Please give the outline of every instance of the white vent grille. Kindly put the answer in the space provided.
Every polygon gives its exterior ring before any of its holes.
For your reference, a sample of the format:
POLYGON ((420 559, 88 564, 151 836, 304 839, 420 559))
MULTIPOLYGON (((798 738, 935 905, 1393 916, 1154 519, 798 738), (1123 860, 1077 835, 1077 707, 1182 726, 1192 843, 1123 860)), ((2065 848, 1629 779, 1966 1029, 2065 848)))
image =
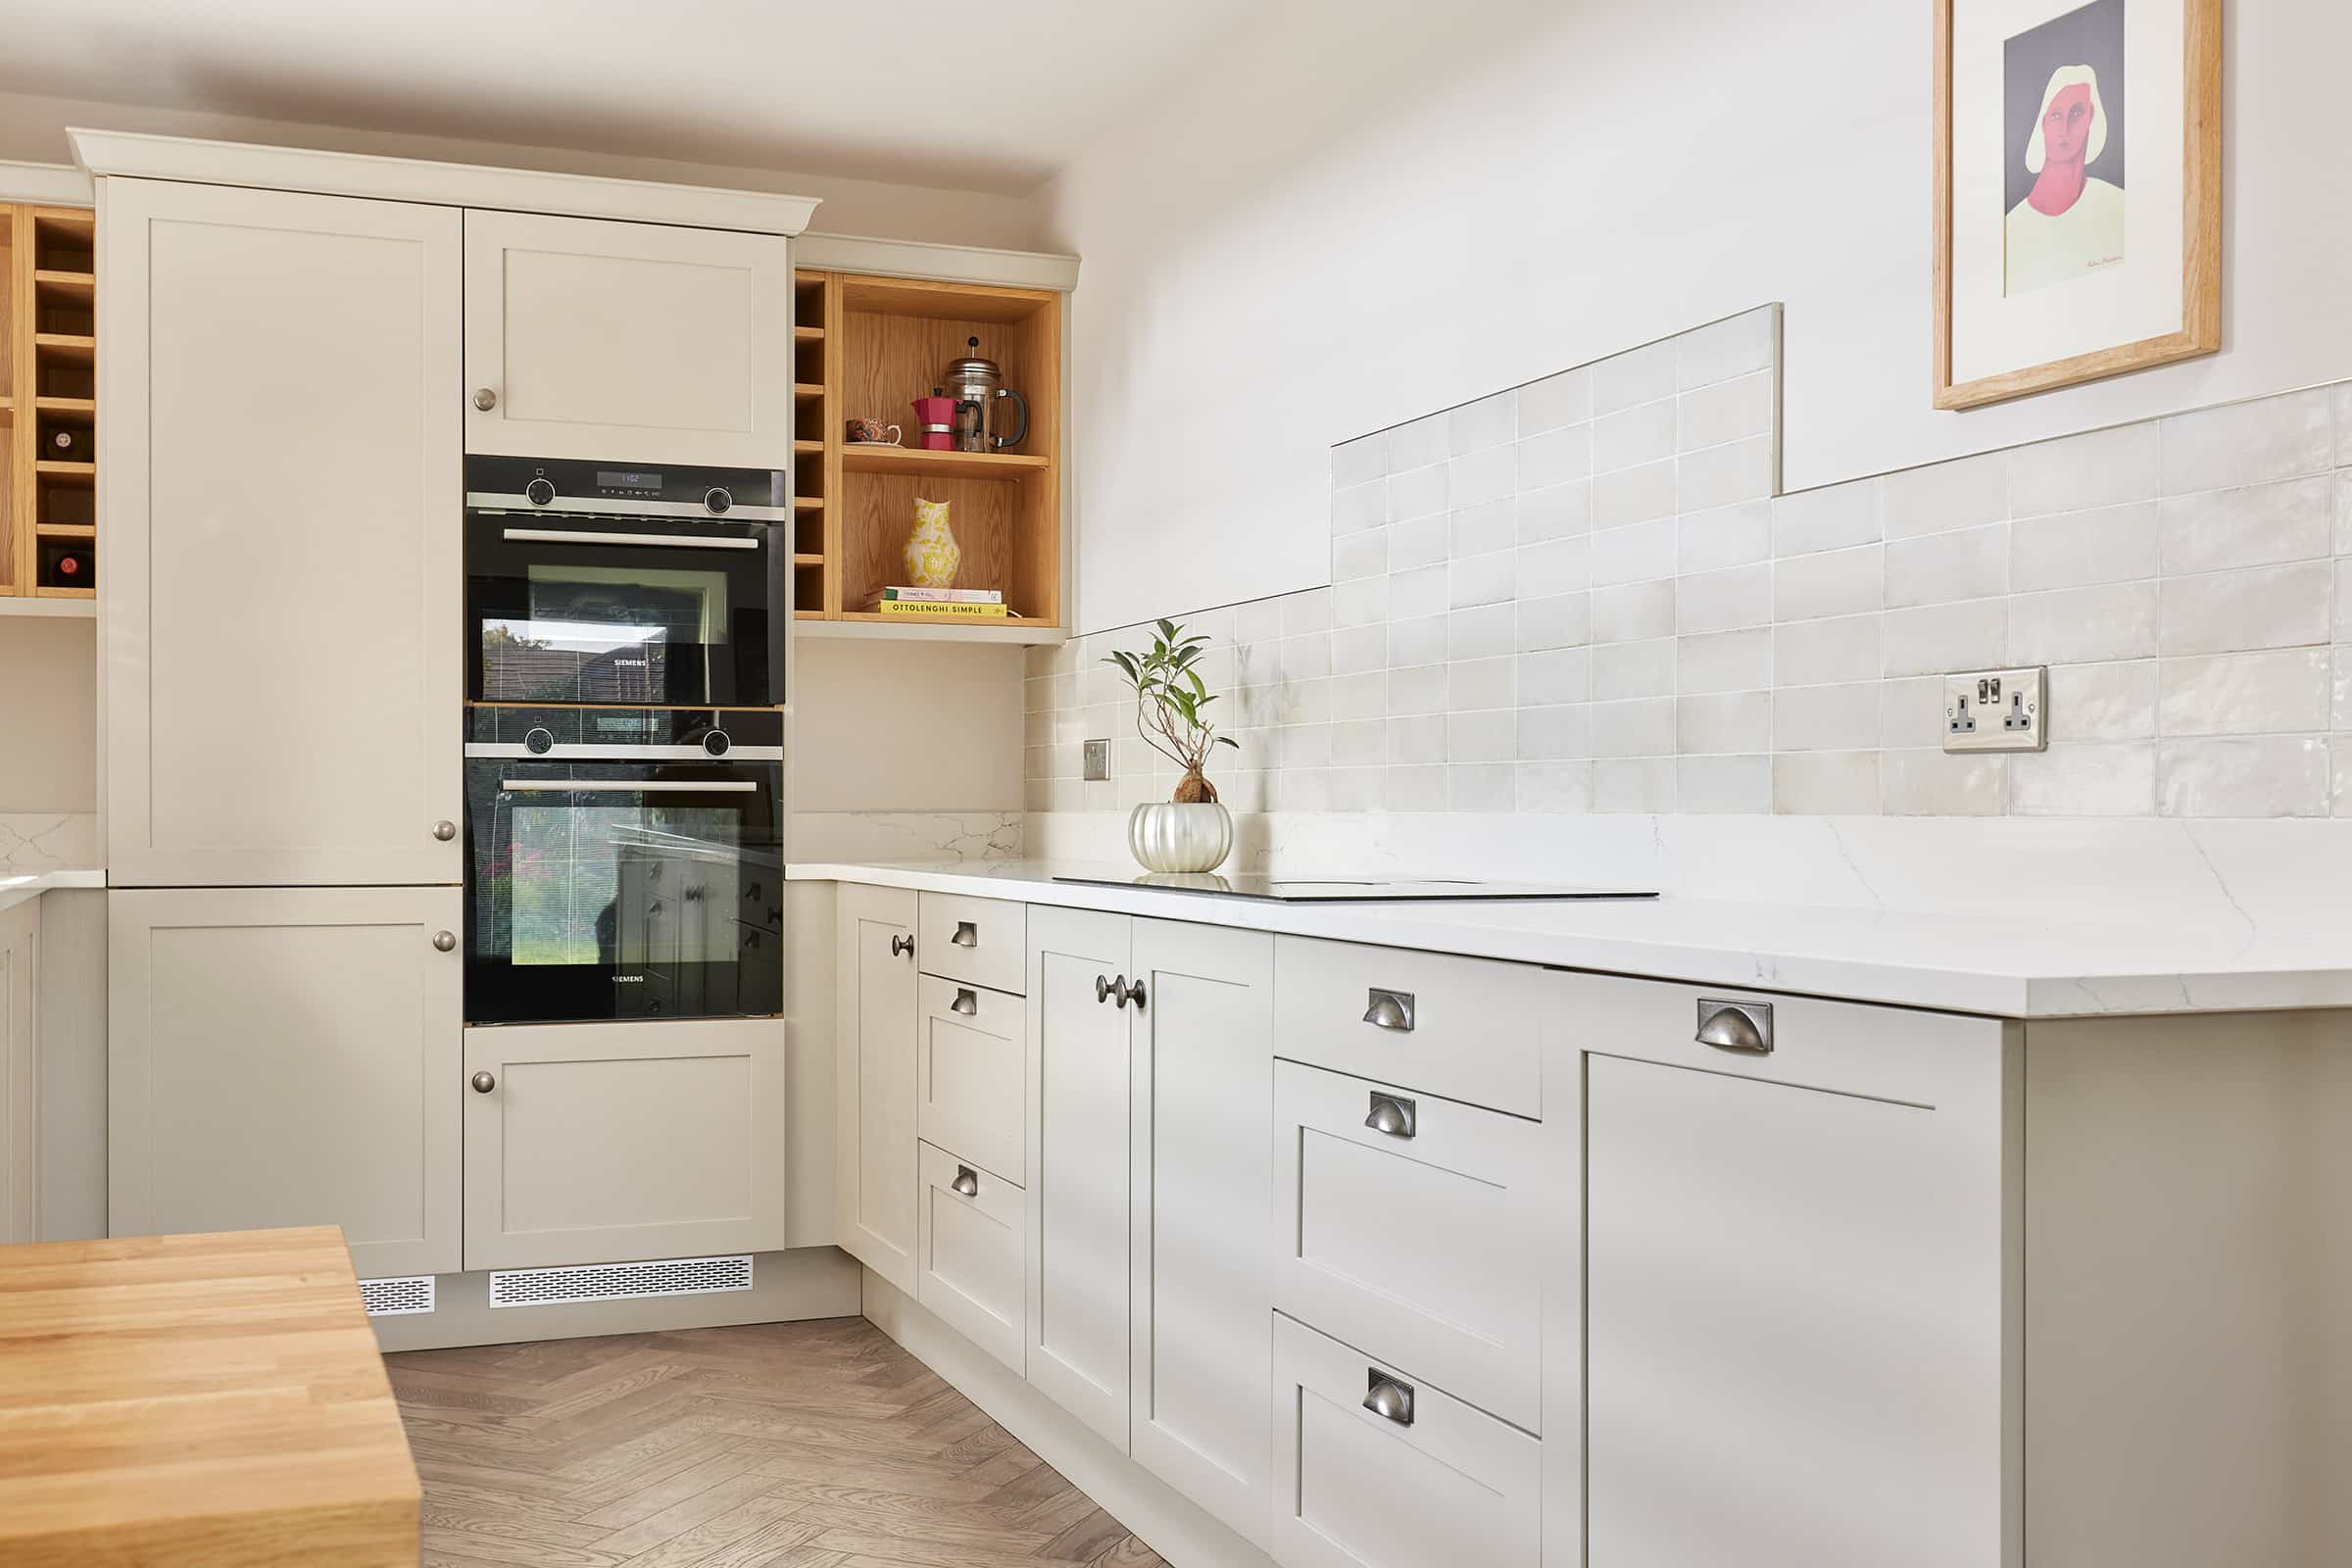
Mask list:
POLYGON ((365 1310, 368 1316, 434 1312, 435 1308, 435 1278, 430 1275, 410 1277, 368 1279, 359 1282, 365 1310))
POLYGON ((494 1271, 490 1275, 490 1304, 492 1308, 745 1291, 753 1287, 753 1258, 747 1255, 662 1260, 619 1264, 494 1271))

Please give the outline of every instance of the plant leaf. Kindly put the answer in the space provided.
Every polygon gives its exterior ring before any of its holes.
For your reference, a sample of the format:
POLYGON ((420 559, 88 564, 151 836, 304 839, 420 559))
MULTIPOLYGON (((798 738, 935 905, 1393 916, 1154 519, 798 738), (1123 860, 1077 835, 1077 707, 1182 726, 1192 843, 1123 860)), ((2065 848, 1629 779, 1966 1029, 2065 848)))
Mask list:
POLYGON ((1240 750, 1240 743, 1231 737, 1217 736, 1214 740, 1213 744, 1225 746, 1240 750))

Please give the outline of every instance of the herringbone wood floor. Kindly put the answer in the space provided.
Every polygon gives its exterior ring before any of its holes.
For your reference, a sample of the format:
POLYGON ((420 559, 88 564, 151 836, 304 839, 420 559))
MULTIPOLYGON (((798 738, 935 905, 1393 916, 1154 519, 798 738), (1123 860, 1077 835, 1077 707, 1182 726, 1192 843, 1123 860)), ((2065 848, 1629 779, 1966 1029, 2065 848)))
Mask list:
POLYGON ((423 1563, 461 1568, 496 1563, 555 1568, 1164 1568, 1163 1560, 941 1379, 860 1317, 403 1353, 386 1357, 423 1485, 423 1563))

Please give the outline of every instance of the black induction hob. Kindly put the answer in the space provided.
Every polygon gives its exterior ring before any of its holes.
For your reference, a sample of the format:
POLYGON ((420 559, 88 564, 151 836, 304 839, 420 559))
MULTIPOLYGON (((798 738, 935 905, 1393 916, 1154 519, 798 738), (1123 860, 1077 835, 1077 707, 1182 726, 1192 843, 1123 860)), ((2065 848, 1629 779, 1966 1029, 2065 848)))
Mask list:
POLYGON ((1230 873, 1141 873, 1130 876, 1055 875, 1053 880, 1063 883, 1179 892, 1296 904, 1344 904, 1389 902, 1600 900, 1657 898, 1655 891, 1619 890, 1580 884, 1551 884, 1426 878, 1300 878, 1230 873))

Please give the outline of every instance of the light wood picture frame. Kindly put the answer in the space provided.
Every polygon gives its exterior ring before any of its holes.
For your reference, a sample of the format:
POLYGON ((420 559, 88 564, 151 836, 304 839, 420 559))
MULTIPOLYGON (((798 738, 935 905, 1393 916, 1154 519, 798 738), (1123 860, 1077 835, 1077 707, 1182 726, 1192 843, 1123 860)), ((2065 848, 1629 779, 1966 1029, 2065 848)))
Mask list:
MULTIPOLYGON (((1967 410, 2216 353, 2222 339, 2222 0, 2054 0, 2045 8, 2015 0, 1934 0, 1933 403, 1939 410, 1967 410), (1997 3, 2004 13, 2047 11, 2052 24, 2106 7, 2179 5, 2182 64, 2180 104, 2157 103, 2167 125, 2178 113, 2180 207, 2177 326, 2086 347, 2077 340, 2045 360, 1985 368, 1986 353, 1954 335, 1971 331, 1970 289, 1984 293, 1984 218, 1955 223, 1955 198, 1968 181, 1955 177, 1955 114, 1969 118, 1969 105, 1955 104, 1954 62, 1966 54, 1955 28, 1969 24, 1971 11, 1997 3), (1955 265, 1955 243, 1974 244, 1970 258, 1955 265)), ((2134 281, 2143 292, 2169 286, 2170 253, 2150 259, 2134 281)), ((2073 66, 2050 75, 2042 113, 2057 107, 2062 81, 2091 81, 2092 72, 2073 66)), ((2041 316, 2066 318, 2073 338, 2082 337, 2083 315, 2044 302, 2041 316)), ((2031 359, 2032 327, 2012 333, 2008 360, 2031 359)), ((2025 165, 2039 173, 2044 141, 2036 127, 2025 165)), ((1981 115, 1973 117, 1978 145, 2003 127, 1984 124, 1981 115)), ((2015 264, 1996 255, 1996 282, 2015 264)), ((2119 221, 2124 197, 2109 185, 2119 221)), ((2099 87, 2088 83, 2077 96, 2097 95, 2099 87)), ((2069 279, 2065 286, 2080 294, 2086 284, 2069 279)), ((1995 296, 2021 292, 2004 283, 1995 296)), ((2095 142, 2088 163, 2100 162, 2095 142)))

